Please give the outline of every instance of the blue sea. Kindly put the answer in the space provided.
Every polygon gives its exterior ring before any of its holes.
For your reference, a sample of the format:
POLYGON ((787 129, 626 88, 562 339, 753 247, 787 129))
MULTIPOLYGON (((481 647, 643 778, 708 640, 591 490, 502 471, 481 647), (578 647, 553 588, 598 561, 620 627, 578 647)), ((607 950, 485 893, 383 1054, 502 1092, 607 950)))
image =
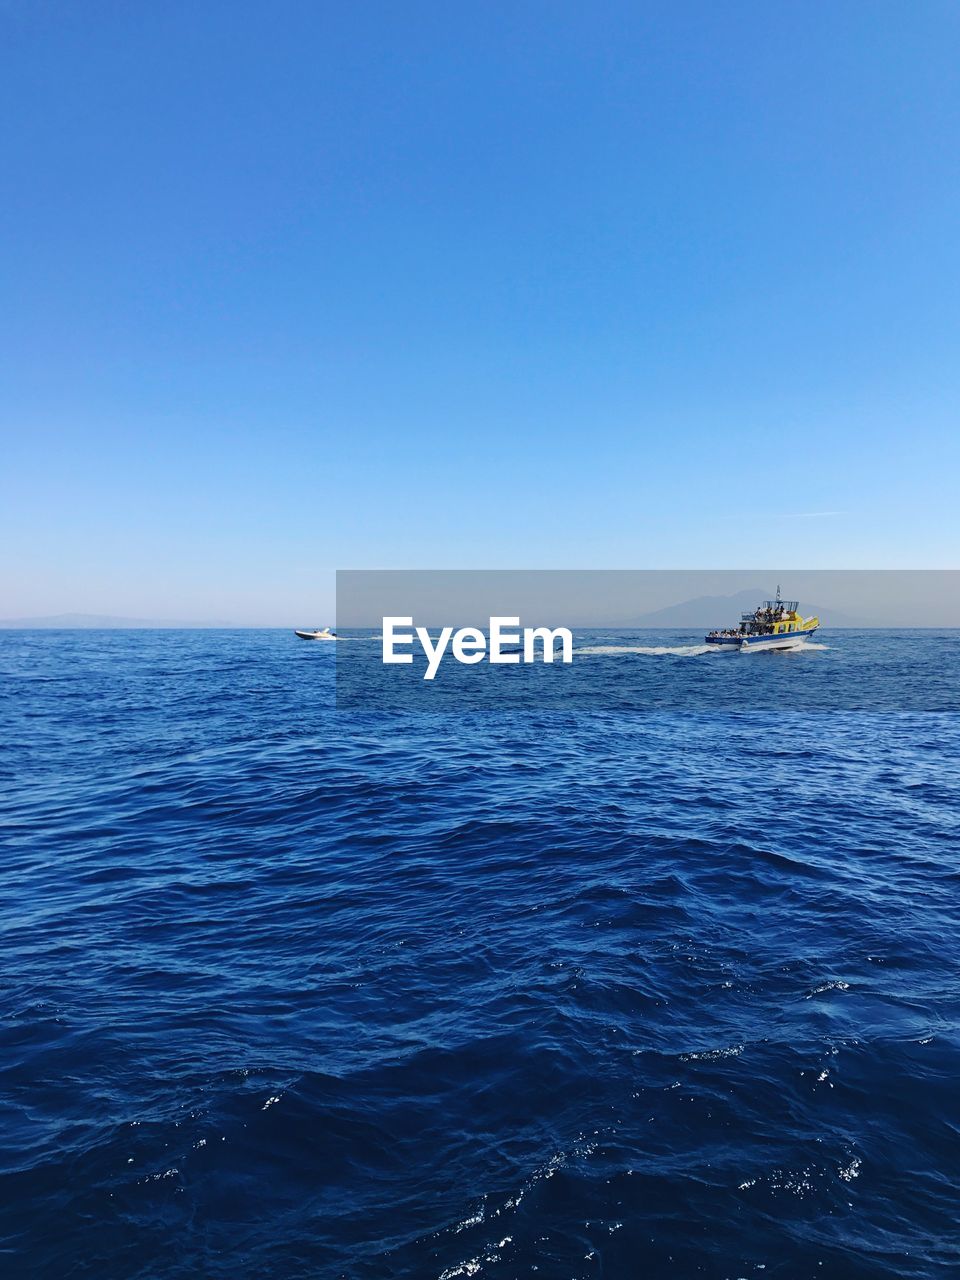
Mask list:
POLYGON ((637 676, 665 692, 659 710, 568 710, 336 711, 333 644, 305 644, 282 631, 0 632, 2 810, 0 1048, 0 1265, 8 1277, 275 1280, 592 1280, 897 1280, 960 1276, 960 715, 955 711, 677 710, 694 682, 756 678, 797 681, 798 663, 887 706, 891 673, 937 672, 956 682, 958 633, 872 633, 823 633, 823 648, 796 655, 706 655, 689 634, 581 638, 594 680, 622 690, 637 676))

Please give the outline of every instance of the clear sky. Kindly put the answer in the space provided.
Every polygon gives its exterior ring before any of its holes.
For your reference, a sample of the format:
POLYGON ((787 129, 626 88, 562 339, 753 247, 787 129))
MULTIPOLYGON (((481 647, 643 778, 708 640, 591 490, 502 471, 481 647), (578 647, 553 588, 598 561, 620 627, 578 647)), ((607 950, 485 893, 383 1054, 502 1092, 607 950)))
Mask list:
POLYGON ((333 567, 957 567, 960 529, 960 9, 950 0, 508 3, 120 3, 7 2, 0 7, 2 298, 0 309, 3 617, 71 611, 274 623, 329 621, 333 567))

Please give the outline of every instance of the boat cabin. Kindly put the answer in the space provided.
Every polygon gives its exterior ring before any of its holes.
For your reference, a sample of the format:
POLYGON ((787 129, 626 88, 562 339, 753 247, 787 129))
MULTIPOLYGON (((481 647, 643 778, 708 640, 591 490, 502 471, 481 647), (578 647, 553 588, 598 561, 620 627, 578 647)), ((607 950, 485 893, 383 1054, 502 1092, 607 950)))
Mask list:
POLYGON ((774 635, 794 632, 802 629, 803 620, 798 610, 799 601, 783 601, 778 594, 777 599, 763 601, 755 612, 742 614, 739 630, 742 635, 774 635))

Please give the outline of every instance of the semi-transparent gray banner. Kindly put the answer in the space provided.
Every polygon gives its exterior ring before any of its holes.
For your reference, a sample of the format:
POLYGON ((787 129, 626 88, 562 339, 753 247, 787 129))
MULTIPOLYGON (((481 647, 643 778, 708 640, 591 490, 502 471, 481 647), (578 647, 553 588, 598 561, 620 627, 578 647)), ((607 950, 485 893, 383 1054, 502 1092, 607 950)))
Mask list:
POLYGON ((337 573, 337 706, 359 710, 479 710, 888 711, 960 711, 960 571, 719 570, 649 571, 460 571, 350 570, 337 573))

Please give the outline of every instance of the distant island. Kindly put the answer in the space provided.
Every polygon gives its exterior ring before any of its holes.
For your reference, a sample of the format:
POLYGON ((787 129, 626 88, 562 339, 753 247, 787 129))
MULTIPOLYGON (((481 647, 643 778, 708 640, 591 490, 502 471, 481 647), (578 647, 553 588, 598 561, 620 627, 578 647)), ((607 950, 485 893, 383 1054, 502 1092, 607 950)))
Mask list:
POLYGON ((208 629, 231 628, 237 625, 223 621, 155 620, 92 614, 67 613, 56 615, 10 619, 0 619, 0 629, 208 629))
MULTIPOLYGON (((753 612, 763 599, 772 598, 774 593, 763 588, 748 588, 730 595, 697 597, 638 616, 626 624, 642 628, 722 627, 736 625, 742 612, 753 612)), ((820 616, 823 626, 839 628, 865 628, 878 626, 876 621, 844 614, 828 607, 800 601, 800 612, 806 616, 820 616)))

